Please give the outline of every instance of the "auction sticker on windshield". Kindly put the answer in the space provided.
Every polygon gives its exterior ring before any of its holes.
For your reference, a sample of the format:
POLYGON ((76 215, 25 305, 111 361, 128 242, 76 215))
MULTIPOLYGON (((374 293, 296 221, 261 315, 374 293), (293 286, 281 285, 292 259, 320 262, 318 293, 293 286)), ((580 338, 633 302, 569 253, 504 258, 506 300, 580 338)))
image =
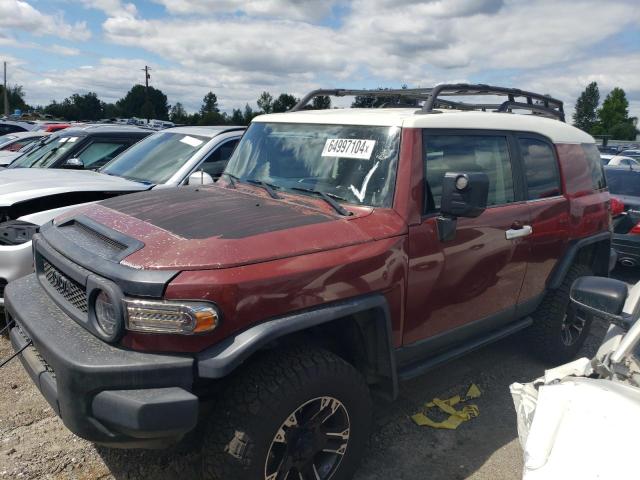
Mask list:
POLYGON ((203 141, 188 135, 183 137, 180 141, 189 145, 193 147, 197 147, 201 145, 203 141))
POLYGON ((321 156, 326 157, 335 157, 346 158, 363 159, 367 160, 371 158, 376 142, 375 140, 355 139, 327 139, 321 156))

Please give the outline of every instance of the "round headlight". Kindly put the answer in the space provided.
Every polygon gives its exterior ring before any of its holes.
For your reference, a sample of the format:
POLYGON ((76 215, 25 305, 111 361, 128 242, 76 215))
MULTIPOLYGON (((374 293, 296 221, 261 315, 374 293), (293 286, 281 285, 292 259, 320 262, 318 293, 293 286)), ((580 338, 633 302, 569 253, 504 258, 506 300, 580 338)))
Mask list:
POLYGON ((95 300, 95 314, 96 320, 101 329, 109 336, 113 336, 115 334, 118 327, 118 311, 111 297, 105 291, 100 291, 95 300))

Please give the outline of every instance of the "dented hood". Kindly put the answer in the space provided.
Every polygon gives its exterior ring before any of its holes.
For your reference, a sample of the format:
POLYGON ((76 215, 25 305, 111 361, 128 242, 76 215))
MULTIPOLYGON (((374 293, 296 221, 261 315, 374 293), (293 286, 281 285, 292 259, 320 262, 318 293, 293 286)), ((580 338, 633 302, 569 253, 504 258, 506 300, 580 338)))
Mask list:
POLYGON ((0 207, 12 206, 17 203, 37 198, 53 196, 73 192, 132 192, 145 190, 150 187, 144 184, 127 180, 123 178, 108 175, 93 171, 31 168, 15 168, 0 171, 0 207))
POLYGON ((121 263, 135 268, 185 270, 224 268, 289 257, 352 245, 402 233, 404 226, 399 216, 389 209, 377 211, 367 208, 357 208, 354 215, 347 217, 335 214, 321 201, 307 197, 285 195, 283 199, 273 199, 251 191, 214 186, 207 187, 160 190, 114 198, 83 208, 56 220, 58 224, 76 216, 83 215, 105 226, 142 242, 144 246, 124 259, 121 263))

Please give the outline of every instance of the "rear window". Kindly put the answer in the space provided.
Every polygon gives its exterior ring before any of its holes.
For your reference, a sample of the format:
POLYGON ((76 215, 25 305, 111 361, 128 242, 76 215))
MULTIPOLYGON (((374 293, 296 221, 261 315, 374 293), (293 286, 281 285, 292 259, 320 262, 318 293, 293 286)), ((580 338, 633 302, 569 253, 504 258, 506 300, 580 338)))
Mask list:
POLYGON ((640 172, 623 168, 607 168, 605 171, 610 193, 617 195, 640 196, 640 172))
POLYGON ((584 151, 592 181, 592 186, 594 190, 601 190, 606 188, 607 184, 601 160, 600 154, 595 144, 583 144, 582 147, 584 151))
POLYGON ((547 143, 538 139, 521 137, 518 139, 523 158, 526 176, 528 199, 533 200, 552 197, 560 195, 560 181, 558 169, 555 156, 551 146, 547 143))

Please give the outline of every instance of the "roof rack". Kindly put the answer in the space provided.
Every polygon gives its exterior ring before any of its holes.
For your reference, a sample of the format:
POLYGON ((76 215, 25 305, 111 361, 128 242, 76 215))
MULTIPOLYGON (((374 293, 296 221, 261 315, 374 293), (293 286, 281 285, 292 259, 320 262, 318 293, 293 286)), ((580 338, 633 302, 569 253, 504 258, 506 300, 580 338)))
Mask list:
POLYGON ((303 97, 290 111, 299 111, 304 109, 313 98, 320 96, 356 96, 376 98, 389 98, 399 100, 415 100, 424 102, 419 113, 442 113, 436 109, 479 110, 483 111, 510 112, 514 110, 528 110, 534 114, 565 121, 563 102, 547 95, 517 89, 479 84, 443 84, 430 88, 396 89, 321 89, 312 91, 303 97), (476 96, 504 96, 508 99, 500 103, 470 103, 461 101, 447 100, 439 97, 476 96))

